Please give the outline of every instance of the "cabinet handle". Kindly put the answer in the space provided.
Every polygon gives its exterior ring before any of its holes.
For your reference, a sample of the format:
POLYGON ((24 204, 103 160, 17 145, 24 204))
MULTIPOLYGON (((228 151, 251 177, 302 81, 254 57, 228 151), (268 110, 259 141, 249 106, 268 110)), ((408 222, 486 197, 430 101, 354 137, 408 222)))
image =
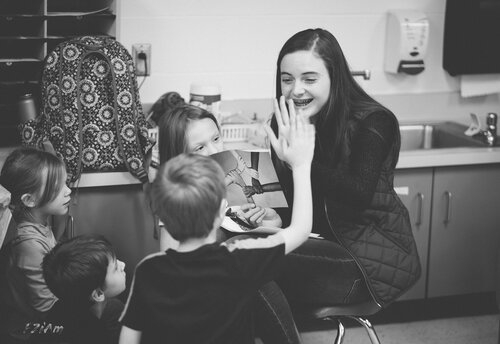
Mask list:
POLYGON ((447 201, 446 212, 444 220, 444 224, 446 225, 447 224, 451 221, 451 207, 452 193, 448 191, 447 191, 444 193, 447 201))
POLYGON ((424 196, 423 194, 419 192, 416 197, 417 197, 417 219, 415 223, 416 226, 420 226, 422 223, 422 210, 423 206, 424 196))

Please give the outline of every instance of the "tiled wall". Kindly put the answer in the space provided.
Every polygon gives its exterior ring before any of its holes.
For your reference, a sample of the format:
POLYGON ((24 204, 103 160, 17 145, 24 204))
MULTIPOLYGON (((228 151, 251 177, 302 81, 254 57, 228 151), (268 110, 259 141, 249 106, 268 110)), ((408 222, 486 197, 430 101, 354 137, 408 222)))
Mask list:
MULTIPOLYGON (((274 96, 274 83, 275 63, 278 52, 285 40, 298 31, 306 28, 321 27, 329 30, 337 37, 353 70, 369 69, 372 73, 371 81, 358 80, 369 93, 376 96, 387 97, 402 95, 414 95, 419 98, 424 94, 455 94, 459 88, 459 78, 450 76, 442 69, 442 52, 445 0, 275 0, 121 0, 119 38, 128 49, 134 43, 152 43, 152 75, 145 82, 141 90, 142 102, 151 103, 165 91, 177 91, 186 98, 189 93, 189 85, 193 82, 206 82, 219 84, 222 89, 223 100, 256 99, 268 99, 274 96), (416 76, 387 74, 383 69, 384 61, 387 11, 393 9, 412 9, 424 12, 430 21, 430 34, 428 52, 425 59, 426 71, 416 76)), ((488 97, 485 101, 498 106, 498 97, 488 97)), ((452 96, 454 102, 462 102, 459 98, 452 96)))

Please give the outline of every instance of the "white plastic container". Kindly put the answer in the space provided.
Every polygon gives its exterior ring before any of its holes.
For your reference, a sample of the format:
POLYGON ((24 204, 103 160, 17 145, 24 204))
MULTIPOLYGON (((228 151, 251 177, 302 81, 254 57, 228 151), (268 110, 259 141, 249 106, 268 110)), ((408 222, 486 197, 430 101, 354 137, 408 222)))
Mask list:
POLYGON ((220 113, 221 91, 219 85, 213 85, 199 84, 193 83, 190 87, 190 98, 189 103, 193 105, 198 106, 212 113, 220 124, 220 113))

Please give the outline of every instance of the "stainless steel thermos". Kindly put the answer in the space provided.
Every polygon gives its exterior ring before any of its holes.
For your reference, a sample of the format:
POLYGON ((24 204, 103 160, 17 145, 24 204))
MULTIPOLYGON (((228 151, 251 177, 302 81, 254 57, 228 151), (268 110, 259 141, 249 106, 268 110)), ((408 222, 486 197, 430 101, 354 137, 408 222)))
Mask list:
POLYGON ((35 119, 37 115, 35 100, 32 94, 23 94, 25 95, 21 96, 18 102, 18 114, 20 122, 20 123, 24 123, 32 119, 35 119))

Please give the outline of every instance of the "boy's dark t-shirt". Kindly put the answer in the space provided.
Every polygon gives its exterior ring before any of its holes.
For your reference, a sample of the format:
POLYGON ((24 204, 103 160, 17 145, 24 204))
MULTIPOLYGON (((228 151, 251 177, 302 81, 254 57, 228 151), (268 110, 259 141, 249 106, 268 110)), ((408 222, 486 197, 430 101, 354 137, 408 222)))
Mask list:
POLYGON ((280 235, 274 237, 241 240, 231 245, 209 244, 190 252, 180 252, 169 250, 147 257, 137 266, 126 306, 121 318, 122 324, 132 329, 143 332, 141 343, 254 343, 253 318, 253 306, 252 301, 258 289, 265 283, 272 280, 284 256, 284 244, 280 235))
POLYGON ((49 311, 45 320, 40 326, 40 331, 36 331, 30 340, 35 343, 44 343, 99 344, 116 344, 118 343, 121 326, 118 321, 124 306, 120 300, 112 298, 107 301, 100 319, 91 313, 90 309, 85 307, 81 308, 64 302, 60 300, 56 302, 50 311, 49 311))

